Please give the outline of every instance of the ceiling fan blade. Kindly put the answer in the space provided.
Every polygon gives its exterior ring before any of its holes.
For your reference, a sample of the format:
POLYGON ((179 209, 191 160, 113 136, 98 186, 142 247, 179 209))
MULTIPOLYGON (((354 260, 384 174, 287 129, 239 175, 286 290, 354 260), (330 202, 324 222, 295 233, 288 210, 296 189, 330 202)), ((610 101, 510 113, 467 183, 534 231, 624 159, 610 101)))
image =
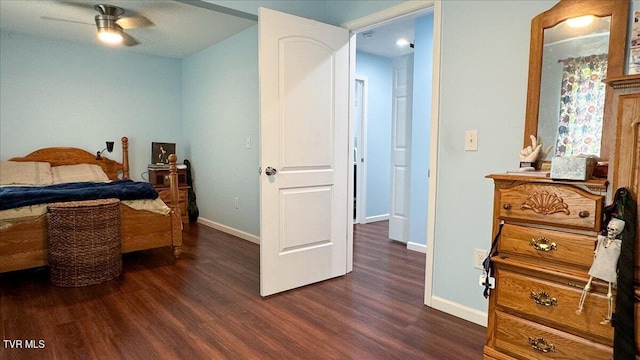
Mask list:
POLYGON ((122 34, 124 39, 123 44, 126 46, 135 46, 141 43, 138 40, 131 36, 123 32, 122 34))
POLYGON ((128 16, 126 17, 122 17, 116 20, 116 24, 125 29, 145 28, 150 27, 156 25, 152 21, 147 18, 143 16, 128 16))
POLYGON ((94 8, 94 4, 76 0, 56 0, 56 3, 58 3, 62 5, 91 10, 95 9, 94 8))
POLYGON ((67 19, 57 18, 46 16, 41 16, 40 18, 44 20, 56 21, 63 22, 75 23, 84 25, 88 25, 95 26, 95 23, 90 23, 79 21, 71 20, 67 19))

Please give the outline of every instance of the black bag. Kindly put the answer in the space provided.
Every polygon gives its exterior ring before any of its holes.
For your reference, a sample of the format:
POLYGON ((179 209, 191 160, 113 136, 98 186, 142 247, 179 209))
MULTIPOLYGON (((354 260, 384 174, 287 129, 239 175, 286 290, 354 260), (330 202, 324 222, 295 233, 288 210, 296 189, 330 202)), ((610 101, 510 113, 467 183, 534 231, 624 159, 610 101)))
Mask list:
POLYGON ((500 222, 498 231, 492 242, 491 248, 487 256, 483 262, 484 275, 486 276, 485 280, 482 285, 484 286, 484 290, 483 294, 485 298, 488 298, 490 290, 494 287, 495 284, 492 284, 493 274, 493 265, 490 259, 497 254, 498 243, 501 233, 503 227, 505 223, 503 219, 500 222))
POLYGON ((636 316, 634 312, 634 302, 635 298, 634 289, 635 247, 637 224, 637 206, 629 190, 625 188, 621 188, 616 191, 613 203, 604 209, 605 225, 614 217, 625 221, 625 227, 620 236, 622 240, 621 251, 618 261, 618 276, 617 280, 616 309, 611 321, 614 328, 614 337, 613 354, 615 360, 635 360, 635 330, 634 323, 636 316))
POLYGON ((197 206, 196 199, 196 194, 193 188, 193 183, 191 171, 191 166, 189 160, 185 159, 184 163, 186 166, 186 180, 187 184, 190 188, 188 189, 187 204, 187 211, 190 224, 191 223, 196 222, 199 216, 199 210, 197 206))

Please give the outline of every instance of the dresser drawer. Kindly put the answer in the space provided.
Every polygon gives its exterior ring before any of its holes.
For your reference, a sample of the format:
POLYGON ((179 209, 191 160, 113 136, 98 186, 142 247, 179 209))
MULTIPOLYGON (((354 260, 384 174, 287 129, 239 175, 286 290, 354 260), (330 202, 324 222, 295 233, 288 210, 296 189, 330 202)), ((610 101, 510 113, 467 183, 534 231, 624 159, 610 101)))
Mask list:
POLYGON ((582 359, 589 360, 603 359, 611 360, 613 351, 611 347, 606 346, 551 328, 496 310, 496 338, 495 345, 496 349, 518 359, 558 359, 577 360, 582 359), (545 348, 549 352, 544 352, 545 348), (532 344, 536 345, 537 349, 532 344))
POLYGON ((523 314, 522 316, 534 319, 544 319, 539 321, 547 323, 553 326, 561 326, 567 331, 597 339, 601 342, 609 345, 613 345, 613 327, 609 324, 599 324, 602 320, 606 318, 608 310, 608 302, 606 296, 602 294, 591 292, 586 297, 582 313, 580 315, 576 314, 581 296, 581 289, 567 286, 552 282, 543 280, 501 269, 497 267, 496 271, 499 281, 496 287, 497 305, 504 308, 523 314))
POLYGON ((599 231, 600 227, 603 196, 592 194, 573 186, 556 184, 524 183, 513 187, 499 189, 499 217, 506 220, 512 219, 520 221, 593 231, 599 231))
POLYGON ((596 241, 596 237, 528 227, 509 224, 505 224, 502 231, 499 243, 499 250, 500 255, 516 254, 531 257, 534 261, 543 260, 548 260, 574 266, 580 266, 588 269, 591 265, 593 261, 593 256, 596 241))

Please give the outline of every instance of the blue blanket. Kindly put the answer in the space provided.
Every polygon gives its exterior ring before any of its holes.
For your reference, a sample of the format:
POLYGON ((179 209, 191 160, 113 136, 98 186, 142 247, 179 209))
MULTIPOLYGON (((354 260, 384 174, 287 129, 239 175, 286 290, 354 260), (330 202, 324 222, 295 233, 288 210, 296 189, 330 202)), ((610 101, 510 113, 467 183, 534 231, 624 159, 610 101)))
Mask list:
POLYGON ((156 199, 158 194, 151 184, 146 182, 135 182, 131 180, 117 180, 112 182, 104 183, 80 182, 59 184, 55 185, 34 187, 20 186, 12 186, 0 188, 0 210, 3 210, 25 206, 47 203, 115 198, 122 200, 156 199))

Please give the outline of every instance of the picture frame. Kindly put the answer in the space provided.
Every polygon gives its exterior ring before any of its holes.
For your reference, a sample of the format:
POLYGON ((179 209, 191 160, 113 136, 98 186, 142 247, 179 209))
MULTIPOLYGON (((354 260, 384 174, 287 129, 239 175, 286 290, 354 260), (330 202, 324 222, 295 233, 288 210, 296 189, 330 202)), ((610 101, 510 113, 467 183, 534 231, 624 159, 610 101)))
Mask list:
POLYGON ((168 165, 168 158, 170 154, 175 154, 176 145, 175 143, 157 142, 152 142, 151 151, 151 159, 150 164, 159 165, 168 165))

